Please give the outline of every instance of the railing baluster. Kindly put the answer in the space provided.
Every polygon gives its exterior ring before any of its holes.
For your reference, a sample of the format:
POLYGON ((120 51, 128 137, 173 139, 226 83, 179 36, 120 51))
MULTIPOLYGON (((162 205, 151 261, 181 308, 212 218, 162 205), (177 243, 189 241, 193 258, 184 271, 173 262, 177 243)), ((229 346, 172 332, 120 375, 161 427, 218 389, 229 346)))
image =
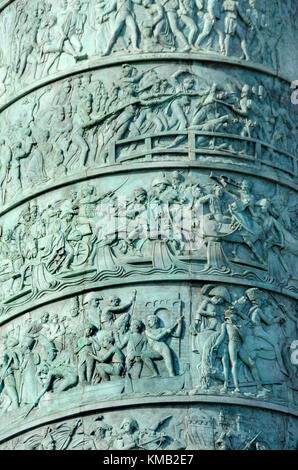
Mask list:
POLYGON ((189 156, 189 160, 193 161, 196 160, 196 134, 193 132, 189 131, 188 134, 188 144, 189 156))
POLYGON ((146 139, 145 137, 145 150, 149 152, 147 154, 146 152, 146 157, 144 158, 152 160, 152 141, 151 137, 147 137, 146 139))

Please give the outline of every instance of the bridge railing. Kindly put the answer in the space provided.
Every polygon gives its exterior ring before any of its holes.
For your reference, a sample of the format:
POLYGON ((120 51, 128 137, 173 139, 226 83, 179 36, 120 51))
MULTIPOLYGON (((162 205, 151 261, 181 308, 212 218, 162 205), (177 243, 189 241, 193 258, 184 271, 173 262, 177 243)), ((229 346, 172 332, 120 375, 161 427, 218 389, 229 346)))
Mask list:
POLYGON ((109 150, 109 163, 122 163, 140 159, 147 160, 155 160, 164 156, 185 158, 192 161, 198 161, 207 157, 217 156, 223 159, 228 158, 238 159, 239 161, 254 163, 255 166, 265 165, 272 168, 283 172, 292 177, 297 176, 297 158, 286 151, 279 149, 274 146, 256 139, 241 136, 233 134, 227 134, 215 132, 208 132, 190 130, 182 132, 162 132, 158 134, 144 135, 137 136, 112 142, 109 150))

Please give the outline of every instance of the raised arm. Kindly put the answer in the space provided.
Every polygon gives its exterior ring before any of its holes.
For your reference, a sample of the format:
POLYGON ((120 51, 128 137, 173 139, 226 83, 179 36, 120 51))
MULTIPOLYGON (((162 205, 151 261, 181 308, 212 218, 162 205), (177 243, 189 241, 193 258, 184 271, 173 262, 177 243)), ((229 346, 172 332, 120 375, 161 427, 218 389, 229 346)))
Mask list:
POLYGON ((145 333, 148 338, 152 340, 159 341, 165 338, 171 334, 173 329, 174 328, 158 328, 158 330, 152 331, 154 330, 147 331, 149 330, 145 330, 145 333))

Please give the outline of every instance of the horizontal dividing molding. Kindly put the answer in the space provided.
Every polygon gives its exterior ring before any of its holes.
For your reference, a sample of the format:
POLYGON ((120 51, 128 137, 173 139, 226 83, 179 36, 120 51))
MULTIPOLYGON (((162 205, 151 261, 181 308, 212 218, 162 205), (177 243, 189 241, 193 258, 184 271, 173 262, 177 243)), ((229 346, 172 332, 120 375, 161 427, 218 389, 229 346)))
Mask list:
POLYGON ((212 405, 223 405, 240 406, 279 413, 290 416, 298 417, 298 410, 289 407, 285 405, 258 400, 234 397, 211 395, 198 395, 192 396, 186 395, 182 396, 175 395, 152 397, 145 397, 125 398, 112 401, 113 400, 104 401, 99 404, 97 403, 84 404, 77 406, 73 406, 66 408, 61 407, 46 416, 34 418, 24 424, 19 422, 14 424, 10 422, 10 426, 7 426, 5 431, 0 432, 0 443, 26 432, 51 423, 63 421, 87 414, 117 410, 125 408, 133 409, 150 405, 151 408, 155 405, 160 407, 165 406, 177 405, 186 406, 207 404, 212 405))
POLYGON ((230 58, 217 54, 188 52, 190 53, 173 52, 167 53, 146 53, 110 56, 109 58, 101 57, 87 61, 82 66, 70 68, 64 71, 59 72, 39 80, 32 81, 29 86, 23 88, 14 96, 8 97, 7 101, 0 104, 0 113, 17 101, 30 93, 52 83, 75 75, 94 70, 103 69, 110 66, 121 65, 124 63, 152 62, 175 61, 211 63, 215 63, 224 65, 235 66, 256 72, 262 73, 284 81, 290 86, 292 79, 281 75, 276 71, 270 67, 252 62, 230 57, 230 58))
POLYGON ((0 316, 0 327, 6 324, 12 320, 25 314, 42 307, 76 296, 96 291, 99 292, 107 288, 116 288, 130 286, 151 284, 152 283, 163 283, 167 284, 176 283, 188 283, 190 287, 202 282, 229 285, 248 287, 257 287, 263 290, 282 295, 291 299, 298 299, 298 295, 292 292, 282 288, 278 289, 276 285, 271 286, 264 282, 254 281, 239 277, 212 275, 206 275, 197 273, 184 274, 171 274, 170 278, 163 274, 152 275, 150 278, 145 279, 133 277, 129 278, 123 278, 106 280, 101 282, 97 281, 88 285, 84 282, 79 286, 67 288, 61 292, 54 292, 50 295, 46 295, 43 297, 13 310, 6 315, 0 316))
POLYGON ((4 9, 8 6, 16 1, 17 0, 5 0, 1 2, 0 3, 0 15, 4 9))
POLYGON ((202 169, 209 170, 217 169, 232 173, 239 173, 245 175, 250 175, 270 181, 298 192, 298 185, 292 181, 282 177, 273 170, 257 168, 251 168, 233 163, 234 165, 221 163, 203 162, 188 159, 183 161, 176 160, 160 161, 135 162, 107 165, 93 169, 92 168, 82 169, 76 173, 59 181, 55 180, 46 185, 42 186, 34 192, 29 194, 23 194, 22 198, 14 200, 10 203, 4 206, 0 207, 0 217, 19 206, 42 195, 60 188, 100 177, 124 173, 129 173, 146 170, 180 169, 184 169, 188 171, 202 169))

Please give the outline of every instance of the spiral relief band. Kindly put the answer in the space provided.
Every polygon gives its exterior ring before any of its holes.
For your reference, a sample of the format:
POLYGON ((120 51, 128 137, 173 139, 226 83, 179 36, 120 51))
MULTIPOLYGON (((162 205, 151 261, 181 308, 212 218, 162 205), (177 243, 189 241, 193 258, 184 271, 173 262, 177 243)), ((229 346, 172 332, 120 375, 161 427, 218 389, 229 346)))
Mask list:
POLYGON ((291 97, 296 70, 296 1, 221 0, 61 0, 14 0, 0 2, 0 450, 238 450, 297 449, 298 358, 297 317, 297 107, 291 97))

